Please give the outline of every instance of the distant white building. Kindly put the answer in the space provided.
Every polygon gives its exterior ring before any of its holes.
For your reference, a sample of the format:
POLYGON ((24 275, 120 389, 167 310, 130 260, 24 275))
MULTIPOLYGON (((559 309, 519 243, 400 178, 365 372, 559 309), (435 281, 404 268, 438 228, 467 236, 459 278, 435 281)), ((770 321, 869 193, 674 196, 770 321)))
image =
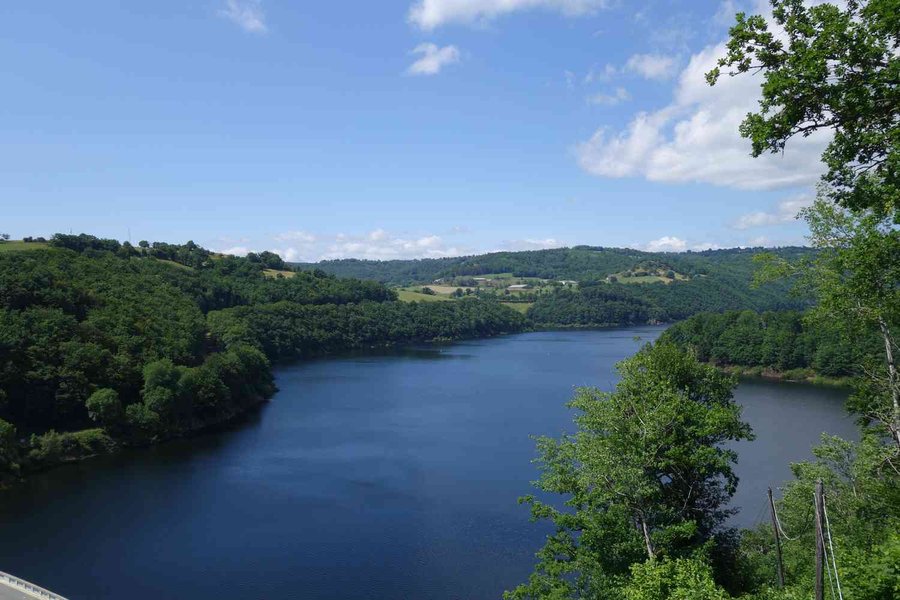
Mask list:
POLYGON ((514 284, 516 285, 511 285, 506 289, 511 290, 524 290, 529 288, 530 286, 527 284, 514 284))

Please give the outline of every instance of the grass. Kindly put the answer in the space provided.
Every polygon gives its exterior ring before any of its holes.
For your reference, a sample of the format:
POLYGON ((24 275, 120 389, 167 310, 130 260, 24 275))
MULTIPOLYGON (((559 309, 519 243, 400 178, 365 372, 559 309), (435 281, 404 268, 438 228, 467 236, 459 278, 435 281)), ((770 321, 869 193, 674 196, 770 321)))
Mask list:
POLYGON ((0 242, 0 252, 6 252, 21 251, 41 249, 49 247, 48 243, 36 242, 24 242, 20 240, 11 240, 4 242, 0 242))
POLYGON ((624 272, 614 274, 620 284, 638 284, 659 283, 670 284, 674 281, 687 281, 688 277, 676 271, 674 280, 664 276, 664 271, 660 270, 655 274, 649 274, 645 276, 634 276, 628 277, 624 276, 624 272))
POLYGON ((398 289, 397 291, 399 300, 406 302, 413 302, 418 301, 429 302, 452 301, 453 299, 445 295, 430 295, 405 289, 398 289))
POLYGON ((524 315, 530 307, 531 307, 533 303, 521 302, 502 302, 500 303, 524 315))
POLYGON ((283 270, 269 269, 265 269, 263 272, 264 276, 271 278, 276 278, 279 274, 286 278, 294 277, 296 273, 293 271, 283 270))

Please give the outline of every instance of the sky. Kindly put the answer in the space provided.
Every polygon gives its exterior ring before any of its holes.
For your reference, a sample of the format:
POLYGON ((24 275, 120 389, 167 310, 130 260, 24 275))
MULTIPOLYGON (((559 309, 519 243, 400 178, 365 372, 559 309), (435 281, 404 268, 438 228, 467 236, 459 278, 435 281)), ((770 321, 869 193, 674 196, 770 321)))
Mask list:
POLYGON ((673 251, 804 243, 804 228, 793 216, 811 200, 826 139, 819 135, 788 144, 786 152, 754 159, 736 127, 759 99, 759 77, 725 78, 712 89, 702 77, 721 55, 735 11, 764 12, 761 0, 404 0, 304 2, 293 0, 159 0, 144 2, 51 0, 46 2, 6 2, 0 12, 0 58, 4 80, 0 100, 0 230, 16 238, 80 232, 119 239, 198 243, 224 253, 271 250, 294 262, 349 257, 380 259, 430 257, 587 244, 673 251))

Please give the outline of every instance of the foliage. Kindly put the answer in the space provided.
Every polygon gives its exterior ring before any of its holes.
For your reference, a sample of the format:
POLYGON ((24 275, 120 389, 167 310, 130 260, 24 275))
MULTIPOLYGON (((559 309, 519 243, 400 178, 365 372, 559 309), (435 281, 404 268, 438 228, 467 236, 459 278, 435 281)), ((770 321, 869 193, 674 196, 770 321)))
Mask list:
POLYGON ((900 460, 900 380, 895 357, 898 352, 896 333, 900 325, 900 232, 887 218, 873 211, 849 211, 838 208, 821 197, 804 214, 810 227, 812 241, 820 251, 815 259, 794 263, 774 257, 765 257, 763 277, 767 279, 782 276, 794 276, 799 286, 813 293, 820 300, 810 315, 816 323, 840 326, 858 335, 878 335, 882 346, 877 358, 864 364, 866 382, 854 395, 852 408, 869 419, 893 438, 896 451, 895 461, 900 460))
POLYGON ((95 455, 111 452, 116 445, 103 429, 88 429, 80 431, 59 433, 51 430, 41 435, 33 435, 30 442, 30 449, 27 456, 28 462, 34 466, 54 465, 61 462, 76 460, 95 455))
MULTIPOLYGON (((791 465, 795 478, 786 485, 783 499, 777 502, 779 521, 788 537, 783 540, 786 589, 785 597, 810 598, 812 593, 816 528, 812 508, 813 491, 817 481, 823 481, 829 529, 845 597, 857 599, 893 599, 900 588, 900 563, 895 560, 900 550, 900 476, 884 464, 888 449, 877 436, 865 434, 860 442, 851 442, 823 434, 822 444, 814 449, 815 460, 791 465)), ((741 550, 749 592, 765 597, 782 597, 773 592, 775 571, 771 529, 762 526, 758 531, 745 533, 741 550)))
MULTIPOLYGON (((430 284, 436 280, 508 273, 513 277, 558 280, 597 281, 633 269, 671 270, 688 278, 695 279, 720 275, 749 282, 753 269, 752 258, 760 249, 736 249, 678 253, 652 253, 629 249, 585 246, 576 247, 533 251, 499 252, 473 256, 431 259, 378 261, 372 260, 344 259, 296 265, 303 270, 319 269, 339 276, 374 280, 391 285, 430 284)), ((801 248, 783 248, 778 251, 781 256, 792 258, 809 252, 801 248)))
POLYGON ((20 455, 18 445, 16 438, 16 429, 12 424, 4 420, 0 419, 0 483, 8 477, 17 475, 20 469, 20 455))
POLYGON ((651 560, 633 565, 631 571, 631 579, 624 588, 623 593, 624 600, 727 600, 728 594, 715 584, 710 566, 703 560, 690 558, 676 558, 659 561, 651 560))
POLYGON ((675 324, 664 332, 663 338, 691 350, 702 361, 725 366, 757 367, 782 373, 801 371, 836 378, 862 375, 863 366, 881 353, 879 340, 871 334, 856 336, 842 328, 832 326, 795 311, 785 311, 758 313, 750 310, 721 313, 702 313, 675 324))
POLYGON ((0 451, 0 469, 9 474, 19 466, 47 466, 53 461, 94 454, 93 441, 69 436, 70 432, 98 426, 120 443, 146 443, 182 435, 231 419, 273 393, 270 360, 393 342, 486 335, 521 330, 525 321, 518 313, 495 303, 467 300, 442 309, 395 302, 396 294, 378 282, 336 278, 321 271, 299 272, 288 278, 268 278, 265 269, 284 267, 277 256, 266 252, 244 258, 216 255, 194 244, 139 243, 137 247, 91 236, 57 234, 48 246, 0 252, 0 419, 9 426, 0 431, 2 440, 14 440, 0 451), (19 449, 13 430, 30 439, 19 449), (231 335, 239 329, 248 335, 231 335))
POLYGON ((118 428, 121 424, 124 417, 124 411, 117 392, 109 388, 101 388, 93 393, 86 401, 86 406, 90 418, 101 426, 111 430, 118 428))
MULTIPOLYGON (((557 439, 539 438, 541 476, 536 485, 543 492, 564 495, 566 510, 532 497, 525 497, 535 519, 550 519, 557 527, 538 556, 539 562, 529 581, 506 595, 508 599, 560 597, 604 598, 621 596, 624 588, 634 597, 653 597, 653 580, 661 573, 652 567, 632 569, 633 564, 647 560, 687 558, 716 544, 725 518, 731 513, 726 507, 738 481, 732 469, 737 454, 723 445, 728 441, 752 438, 749 426, 740 420, 741 408, 732 401, 733 379, 698 361, 670 344, 659 343, 618 364, 621 379, 613 393, 587 388, 579 389, 570 406, 579 410, 576 434, 557 439)), ((675 562, 665 566, 678 572, 684 564, 675 562)))
POLYGON ((306 306, 285 302, 272 304, 241 307, 210 313, 208 319, 211 332, 228 348, 236 344, 247 344, 258 348, 275 360, 312 356, 349 348, 360 348, 404 341, 424 341, 484 337, 519 331, 524 327, 524 318, 518 313, 497 303, 473 299, 466 299, 455 302, 396 302, 306 306))
POLYGON ((822 157, 827 169, 824 179, 829 185, 830 198, 851 209, 872 209, 883 215, 893 212, 900 218, 900 126, 896 115, 900 101, 900 0, 851 0, 842 4, 822 3, 811 5, 803 0, 770 0, 775 28, 762 16, 739 13, 730 33, 727 54, 706 77, 714 85, 725 67, 731 75, 762 73, 764 78, 758 112, 749 114, 741 125, 740 133, 751 140, 754 157, 766 152, 781 153, 790 138, 809 135, 818 130, 828 130, 834 135, 822 157))

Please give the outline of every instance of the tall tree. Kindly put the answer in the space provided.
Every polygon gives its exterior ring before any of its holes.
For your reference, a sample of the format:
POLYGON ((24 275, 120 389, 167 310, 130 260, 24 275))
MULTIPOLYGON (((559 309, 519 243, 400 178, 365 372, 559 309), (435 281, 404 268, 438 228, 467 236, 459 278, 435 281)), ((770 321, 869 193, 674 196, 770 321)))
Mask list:
POLYGON ((763 257, 764 267, 760 274, 761 281, 788 275, 797 275, 801 286, 811 291, 819 301, 808 317, 813 323, 841 325, 849 331, 864 335, 868 332, 877 332, 883 343, 882 365, 864 365, 865 378, 854 396, 851 408, 885 428, 896 447, 896 457, 900 457, 900 377, 897 366, 898 347, 896 333, 900 325, 900 233, 890 220, 871 211, 848 211, 834 205, 825 199, 826 194, 821 194, 815 204, 802 213, 810 229, 810 242, 821 251, 814 258, 800 263, 789 263, 773 256, 763 257))
POLYGON ((731 398, 736 381, 667 343, 648 347, 617 366, 622 378, 611 394, 592 388, 580 388, 570 406, 582 412, 575 419, 578 433, 558 439, 540 438, 538 444, 542 474, 536 485, 541 491, 565 495, 565 509, 526 496, 534 517, 552 520, 557 529, 538 554, 539 563, 529 582, 506 594, 509 599, 554 597, 603 598, 626 584, 633 562, 690 556, 712 540, 731 511, 724 507, 736 489, 737 479, 732 469, 737 454, 723 446, 724 442, 752 438, 749 426, 741 420, 741 409, 731 398))
POLYGON ((846 207, 857 209, 868 208, 900 218, 900 59, 900 0, 848 0, 839 6, 828 2, 811 6, 804 0, 772 0, 772 23, 763 16, 739 13, 730 33, 727 54, 706 77, 714 85, 725 67, 730 75, 763 74, 762 95, 758 112, 748 114, 739 131, 752 142, 752 155, 782 152, 790 138, 809 135, 818 130, 830 130, 834 136, 822 157, 827 169, 824 177, 833 200, 846 207))

